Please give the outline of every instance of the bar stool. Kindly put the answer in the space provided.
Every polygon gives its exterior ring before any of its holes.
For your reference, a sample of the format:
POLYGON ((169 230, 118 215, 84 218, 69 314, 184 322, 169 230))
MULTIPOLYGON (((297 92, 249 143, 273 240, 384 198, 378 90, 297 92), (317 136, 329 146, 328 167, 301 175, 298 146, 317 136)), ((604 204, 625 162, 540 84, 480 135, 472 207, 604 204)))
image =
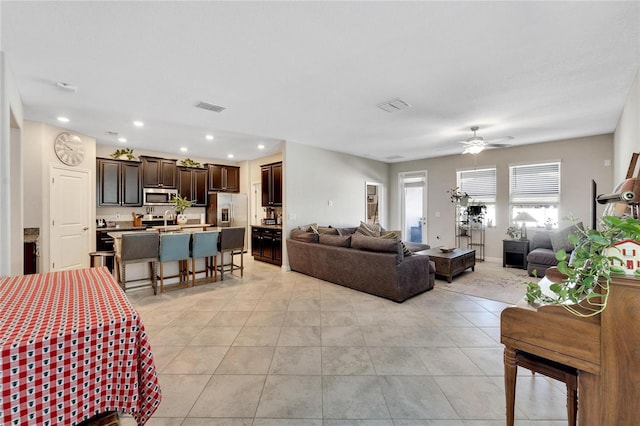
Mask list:
POLYGON ((190 233, 164 233, 160 235, 160 243, 158 259, 160 264, 160 276, 160 291, 164 293, 164 278, 178 278, 178 282, 170 287, 170 289, 188 287, 189 283, 188 276, 188 260, 190 257, 190 252, 189 248, 191 237, 190 233), (174 275, 164 275, 164 262, 178 262, 178 273, 174 275))
POLYGON ((158 258, 159 235, 155 232, 137 232, 135 233, 126 233, 122 234, 120 248, 116 254, 115 261, 116 279, 121 288, 126 291, 126 284, 132 282, 146 280, 145 278, 134 280, 126 280, 126 264, 147 262, 149 264, 150 272, 151 285, 155 294, 157 294, 156 265, 158 258))
POLYGON ((115 256, 115 251, 95 251, 89 253, 90 259, 90 267, 109 266, 109 259, 113 260, 115 256))
POLYGON ((221 274, 221 280, 224 281, 224 273, 227 272, 233 273, 234 270, 240 270, 242 278, 244 266, 243 263, 243 258, 245 234, 245 227, 237 228, 223 228, 220 233, 220 239, 218 247, 220 252, 221 260, 220 265, 217 266, 221 274), (240 254, 241 260, 240 265, 236 265, 234 262, 234 255, 240 254), (225 265, 224 258, 225 253, 230 253, 230 263, 225 265))
POLYGON ((204 272, 206 277, 200 280, 203 282, 211 282, 210 273, 213 272, 213 281, 217 281, 217 262, 219 231, 204 231, 202 232, 195 232, 192 234, 191 257, 191 269, 192 285, 196 286, 196 274, 204 272), (201 270, 196 270, 195 260, 198 258, 205 258, 205 269, 201 270))

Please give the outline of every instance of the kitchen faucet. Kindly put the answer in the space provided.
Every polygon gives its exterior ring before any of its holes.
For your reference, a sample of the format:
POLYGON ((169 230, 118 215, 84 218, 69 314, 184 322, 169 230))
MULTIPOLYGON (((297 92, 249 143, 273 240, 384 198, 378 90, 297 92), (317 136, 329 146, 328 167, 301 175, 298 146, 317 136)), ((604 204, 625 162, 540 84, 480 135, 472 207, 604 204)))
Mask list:
POLYGON ((164 213, 163 217, 164 221, 164 226, 166 229, 167 225, 167 213, 169 214, 169 218, 172 219, 173 219, 173 216, 171 210, 167 209, 164 213))

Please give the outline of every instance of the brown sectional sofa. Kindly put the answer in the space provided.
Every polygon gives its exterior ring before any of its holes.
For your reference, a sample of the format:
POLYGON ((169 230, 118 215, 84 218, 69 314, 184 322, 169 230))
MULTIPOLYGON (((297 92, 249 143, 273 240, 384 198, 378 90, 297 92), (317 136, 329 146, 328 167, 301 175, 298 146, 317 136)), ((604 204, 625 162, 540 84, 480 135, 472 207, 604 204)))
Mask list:
MULTIPOLYGON (((287 241, 289 264, 292 270, 324 280, 395 301, 401 302, 413 296, 433 288, 435 279, 435 264, 425 255, 404 256, 401 241, 366 236, 355 233, 351 235, 334 235, 293 230, 291 237, 287 241)), ((422 250, 425 245, 412 248, 422 250)))

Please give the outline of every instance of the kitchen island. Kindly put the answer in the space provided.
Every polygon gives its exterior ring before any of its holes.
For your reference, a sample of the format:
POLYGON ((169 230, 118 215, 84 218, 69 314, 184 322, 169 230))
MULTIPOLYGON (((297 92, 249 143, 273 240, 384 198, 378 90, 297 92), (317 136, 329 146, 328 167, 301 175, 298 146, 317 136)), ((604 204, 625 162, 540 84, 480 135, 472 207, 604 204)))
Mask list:
MULTIPOLYGON (((108 232, 108 236, 113 239, 113 246, 117 257, 121 252, 122 235, 133 233, 149 233, 153 232, 161 234, 164 233, 193 233, 205 231, 216 231, 220 232, 227 227, 214 227, 209 224, 199 224, 193 224, 158 226, 153 226, 145 229, 135 230, 122 230, 118 229, 108 232)), ((130 287, 127 283, 127 290, 132 289, 137 289, 151 285, 151 278, 146 263, 134 263, 127 265, 126 273, 127 281, 137 281, 138 286, 130 287)), ((164 267, 167 275, 177 275, 178 271, 178 262, 168 262, 164 267)), ((231 261, 230 255, 226 254, 222 260, 219 255, 218 265, 229 264, 231 261)), ((205 259, 196 259, 196 270, 203 270, 205 259)), ((166 284, 173 284, 178 279, 168 279, 166 284)))

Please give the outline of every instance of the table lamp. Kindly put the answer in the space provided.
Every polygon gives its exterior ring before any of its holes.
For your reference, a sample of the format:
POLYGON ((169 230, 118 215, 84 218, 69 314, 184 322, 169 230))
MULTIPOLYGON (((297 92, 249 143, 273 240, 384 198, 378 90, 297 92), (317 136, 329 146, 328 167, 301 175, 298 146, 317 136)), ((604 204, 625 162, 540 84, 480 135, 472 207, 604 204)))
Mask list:
POLYGON ((526 223, 529 222, 536 222, 538 221, 527 212, 525 211, 520 211, 514 219, 514 221, 523 223, 521 225, 521 235, 520 239, 522 240, 526 240, 527 238, 527 234, 526 223))

